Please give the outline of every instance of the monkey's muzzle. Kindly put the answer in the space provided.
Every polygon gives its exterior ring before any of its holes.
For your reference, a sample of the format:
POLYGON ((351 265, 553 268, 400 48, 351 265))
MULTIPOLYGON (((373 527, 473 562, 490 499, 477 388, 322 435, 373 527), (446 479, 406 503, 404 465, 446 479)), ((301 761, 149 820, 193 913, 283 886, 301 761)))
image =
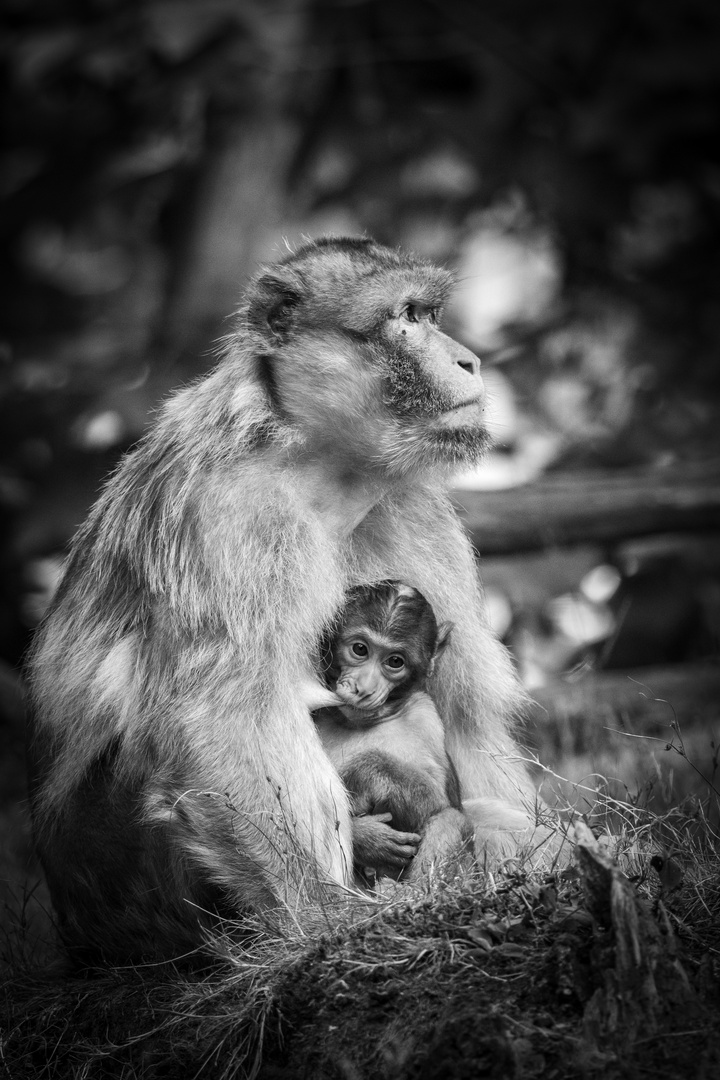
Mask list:
POLYGON ((335 688, 335 692, 341 699, 343 703, 357 709, 364 710, 375 710, 384 704, 388 696, 389 690, 383 687, 375 687, 369 690, 365 690, 360 682, 351 677, 345 676, 338 681, 335 688))

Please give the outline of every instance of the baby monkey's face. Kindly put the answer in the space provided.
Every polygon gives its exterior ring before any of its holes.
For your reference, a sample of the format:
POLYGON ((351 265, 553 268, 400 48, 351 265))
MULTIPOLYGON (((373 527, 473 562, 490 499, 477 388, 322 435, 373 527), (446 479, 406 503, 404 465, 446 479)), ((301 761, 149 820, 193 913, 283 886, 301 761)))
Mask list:
POLYGON ((401 687, 414 681, 413 663, 408 650, 399 642, 390 640, 363 625, 345 627, 336 641, 333 651, 332 671, 337 677, 334 689, 345 705, 364 711, 376 711, 386 703, 391 694, 396 698, 401 687))

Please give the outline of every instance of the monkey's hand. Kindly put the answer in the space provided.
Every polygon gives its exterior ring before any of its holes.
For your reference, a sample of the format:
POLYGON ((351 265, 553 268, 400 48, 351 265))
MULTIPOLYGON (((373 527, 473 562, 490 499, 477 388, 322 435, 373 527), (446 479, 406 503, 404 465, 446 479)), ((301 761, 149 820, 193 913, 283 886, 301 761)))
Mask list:
POLYGON ((353 817, 353 857, 356 865, 374 869, 378 875, 397 876, 410 862, 416 854, 421 838, 418 834, 401 832, 392 828, 388 823, 392 816, 389 812, 373 815, 365 815, 353 817))

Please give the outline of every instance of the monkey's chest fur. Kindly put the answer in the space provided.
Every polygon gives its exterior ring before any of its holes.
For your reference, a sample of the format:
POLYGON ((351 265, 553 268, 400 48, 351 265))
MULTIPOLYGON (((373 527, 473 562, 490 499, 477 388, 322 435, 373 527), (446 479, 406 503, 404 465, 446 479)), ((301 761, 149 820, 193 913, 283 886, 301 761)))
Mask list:
POLYGON ((338 771, 350 796, 355 814, 391 813, 391 826, 397 830, 421 833, 431 815, 456 803, 449 776, 450 767, 441 723, 431 699, 424 692, 418 691, 411 695, 391 718, 363 727, 350 726, 337 709, 323 709, 316 716, 316 725, 326 753, 338 771))

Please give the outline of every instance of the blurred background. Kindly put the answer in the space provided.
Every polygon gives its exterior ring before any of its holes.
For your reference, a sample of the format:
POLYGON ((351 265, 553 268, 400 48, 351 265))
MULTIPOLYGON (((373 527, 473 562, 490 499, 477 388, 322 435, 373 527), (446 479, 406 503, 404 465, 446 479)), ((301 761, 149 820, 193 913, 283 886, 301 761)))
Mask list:
POLYGON ((460 284, 445 327, 483 358, 497 445, 484 467, 458 479, 456 501, 480 552, 494 626, 511 648, 535 705, 524 737, 551 769, 577 783, 581 807, 602 784, 661 807, 686 797, 716 813, 720 613, 720 7, 711 0, 609 0, 589 5, 570 0, 29 0, 5 0, 0 53, 3 93, 1 154, 0 519, 0 879, 18 881, 32 869, 24 789, 21 658, 57 582, 67 544, 113 464, 141 435, 162 395, 211 365, 214 346, 258 261, 272 260, 304 236, 365 233, 454 267, 460 284))

